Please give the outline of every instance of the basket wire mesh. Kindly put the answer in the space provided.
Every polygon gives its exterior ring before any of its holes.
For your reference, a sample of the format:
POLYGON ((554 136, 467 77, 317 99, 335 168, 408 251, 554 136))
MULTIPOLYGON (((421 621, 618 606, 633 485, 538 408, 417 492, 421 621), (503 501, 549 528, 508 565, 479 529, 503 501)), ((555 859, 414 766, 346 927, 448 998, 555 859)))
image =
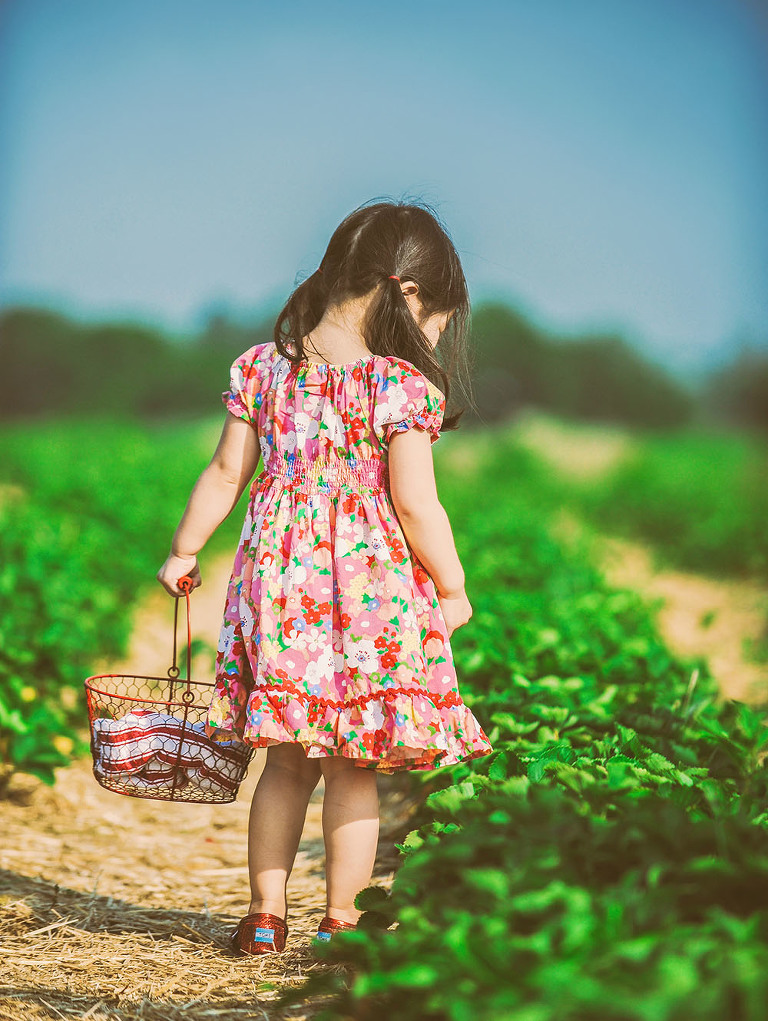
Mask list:
POLYGON ((227 803, 235 800, 255 750, 253 746, 235 739, 223 742, 213 740, 205 734, 205 724, 215 682, 191 681, 191 625, 190 596, 192 581, 186 576, 178 581, 186 599, 187 644, 186 680, 182 680, 177 662, 177 635, 180 596, 174 602, 173 658, 166 677, 119 674, 102 674, 89 677, 84 682, 89 716, 94 776, 101 786, 116 793, 138 798, 195 803, 227 803))

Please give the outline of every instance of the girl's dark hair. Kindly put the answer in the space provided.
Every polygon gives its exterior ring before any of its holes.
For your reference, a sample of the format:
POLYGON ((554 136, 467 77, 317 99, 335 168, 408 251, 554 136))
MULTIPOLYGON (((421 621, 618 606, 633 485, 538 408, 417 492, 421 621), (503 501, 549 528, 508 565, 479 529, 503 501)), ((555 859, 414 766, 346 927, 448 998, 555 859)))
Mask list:
MULTIPOLYGON (((469 380, 467 349, 470 309, 467 285, 456 248, 434 210, 424 203, 376 201, 353 210, 334 231, 318 270, 296 287, 279 315, 273 332, 278 351, 295 364, 305 358, 303 339, 317 326, 327 307, 374 292, 362 326, 364 340, 372 354, 397 356, 413 364, 443 392, 447 403, 454 380, 469 380), (393 275, 417 283, 425 319, 436 313, 453 313, 438 345, 445 368, 411 313, 397 280, 389 278, 393 275)), ((456 429, 465 408, 449 416, 446 412, 442 429, 456 429)))

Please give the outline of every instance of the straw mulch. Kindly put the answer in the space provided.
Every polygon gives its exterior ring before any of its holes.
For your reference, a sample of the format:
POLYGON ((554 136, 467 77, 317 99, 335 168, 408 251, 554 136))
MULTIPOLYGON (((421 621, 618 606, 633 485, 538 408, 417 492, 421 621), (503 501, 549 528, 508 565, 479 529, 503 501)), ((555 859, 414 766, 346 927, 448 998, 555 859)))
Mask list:
MULTIPOLYGON (((3 839, 0 851, 0 1019, 10 1021, 82 1018, 91 1021, 217 1021, 221 1019, 312 1018, 320 1008, 317 1003, 282 1011, 269 1008, 285 985, 300 984, 310 970, 327 966, 313 959, 310 941, 324 912, 323 851, 321 829, 322 787, 313 796, 296 865, 289 884, 289 941, 285 955, 238 959, 227 952, 227 935, 248 906, 246 833, 250 797, 263 761, 260 752, 235 804, 219 806, 173 804, 122 797, 101 789, 92 777, 90 761, 80 761, 59 772, 53 789, 21 776, 15 780, 10 799, 0 802, 3 839)), ((403 813, 408 811, 408 797, 398 802, 395 783, 387 795, 390 776, 382 779, 382 837, 374 882, 389 886, 398 857, 392 841, 403 829, 403 813)))
MULTIPOLYGON (((11 781, 10 796, 0 803, 0 1021, 30 1021, 77 1018, 92 1021, 213 1021, 272 1018, 311 1019, 320 1009, 317 1004, 280 1012, 270 1007, 287 985, 300 985, 308 971, 326 966, 313 959, 310 941, 324 912, 324 852, 321 829, 322 781, 310 802, 302 841, 289 885, 288 944, 285 954, 254 958, 230 957, 226 938, 248 906, 247 827, 251 796, 263 764, 264 752, 257 752, 236 803, 216 806, 175 804, 124 797, 101 789, 92 776, 90 759, 58 771, 53 789, 21 775, 11 781)), ((124 662, 104 664, 98 671, 164 675, 170 659, 172 603, 159 586, 136 609, 130 649, 124 662)), ((218 633, 232 558, 223 556, 208 564, 205 585, 193 594, 193 634, 207 649, 194 660, 195 676, 209 676, 218 633)), ((379 776, 382 807, 381 839, 373 883, 389 886, 400 856, 393 844, 405 834, 414 800, 406 777, 379 776)))

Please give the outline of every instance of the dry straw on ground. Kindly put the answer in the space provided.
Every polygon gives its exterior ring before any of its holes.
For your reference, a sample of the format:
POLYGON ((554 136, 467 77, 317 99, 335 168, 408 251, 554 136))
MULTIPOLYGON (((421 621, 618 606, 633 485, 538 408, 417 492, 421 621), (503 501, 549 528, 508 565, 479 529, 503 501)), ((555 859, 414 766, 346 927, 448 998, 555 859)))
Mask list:
MULTIPOLYGON (((309 805, 303 838, 289 885, 289 934, 286 954, 258 958, 236 958, 229 954, 226 938, 248 906, 247 829, 250 800, 266 753, 258 752, 236 802, 228 805, 187 805, 123 797, 101 789, 92 776, 90 759, 59 771, 53 789, 21 776, 10 782, 16 796, 0 801, 0 961, 0 1021, 85 1018, 89 1021, 237 1021, 244 1019, 313 1017, 317 1004, 277 1013, 272 1005, 286 985, 300 984, 308 972, 325 966, 313 958, 310 941, 324 912, 324 851, 321 826, 322 782, 309 805)), ((129 655, 123 663, 102 665, 116 672, 163 674, 170 661, 172 602, 158 587, 137 610, 129 655)), ((389 887, 400 855, 393 844, 405 834, 414 800, 405 777, 379 777, 382 805, 382 829, 374 883, 389 887)), ((193 596, 193 635, 215 649, 232 557, 221 557, 206 566, 204 586, 193 596)), ((211 667, 199 656, 201 676, 211 667)))
MULTIPOLYGON (((250 796, 262 762, 260 753, 236 803, 223 806, 181 805, 126 798, 102 790, 92 778, 89 760, 60 771, 54 789, 18 778, 14 798, 0 803, 4 839, 0 859, 0 1019, 10 1021, 87 1018, 91 1021, 212 1021, 280 1017, 297 1019, 313 1017, 317 1004, 276 1013, 271 1005, 285 986, 301 983, 309 971, 326 966, 312 958, 311 941, 324 909, 321 788, 310 803, 304 836, 289 887, 289 940, 286 954, 253 959, 231 957, 226 938, 247 906, 246 828, 250 796)), ((374 882, 389 886, 398 855, 392 842, 402 830, 406 801, 398 814, 393 783, 389 797, 385 793, 381 847, 374 882)), ((382 778, 382 792, 393 778, 382 778)))

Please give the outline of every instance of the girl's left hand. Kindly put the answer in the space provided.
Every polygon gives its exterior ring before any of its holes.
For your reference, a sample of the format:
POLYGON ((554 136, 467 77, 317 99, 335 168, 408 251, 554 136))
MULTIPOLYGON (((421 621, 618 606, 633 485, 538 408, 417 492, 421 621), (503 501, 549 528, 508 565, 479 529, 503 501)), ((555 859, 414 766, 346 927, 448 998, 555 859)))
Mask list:
POLYGON ((178 584, 179 579, 187 575, 192 579, 192 591, 202 584, 199 566, 195 556, 177 556, 170 554, 161 568, 157 575, 157 579, 170 595, 179 597, 185 594, 178 584))

